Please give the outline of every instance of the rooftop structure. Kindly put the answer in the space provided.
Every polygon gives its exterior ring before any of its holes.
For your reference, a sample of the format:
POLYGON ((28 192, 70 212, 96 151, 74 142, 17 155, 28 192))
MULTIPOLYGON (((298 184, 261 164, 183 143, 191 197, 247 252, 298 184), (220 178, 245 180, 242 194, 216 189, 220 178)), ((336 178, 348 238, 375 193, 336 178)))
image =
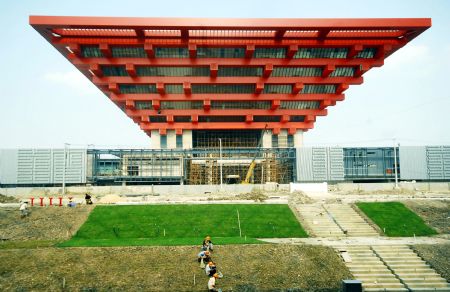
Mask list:
POLYGON ((431 26, 431 19, 234 19, 86 17, 30 16, 30 24, 65 57, 72 63, 152 138, 154 148, 216 147, 218 138, 223 139, 224 147, 256 147, 262 138, 264 147, 278 147, 301 146, 303 132, 313 128, 317 116, 325 116, 328 108, 343 100, 345 89, 363 82, 363 74, 372 68, 382 66, 386 58, 431 26))

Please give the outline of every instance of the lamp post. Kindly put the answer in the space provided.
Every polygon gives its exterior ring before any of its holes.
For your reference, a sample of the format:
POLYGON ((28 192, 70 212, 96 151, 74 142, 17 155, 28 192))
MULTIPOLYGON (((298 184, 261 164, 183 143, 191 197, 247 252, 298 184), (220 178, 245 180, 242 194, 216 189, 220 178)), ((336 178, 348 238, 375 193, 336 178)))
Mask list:
POLYGON ((62 195, 64 196, 66 192, 66 176, 67 158, 67 153, 68 147, 71 145, 68 143, 64 143, 64 162, 62 178, 62 195))
POLYGON ((223 177, 222 160, 222 141, 220 137, 219 140, 219 148, 220 164, 219 162, 220 168, 220 189, 223 190, 223 177))
POLYGON ((394 166, 395 182, 395 189, 398 189, 398 176, 397 167, 398 169, 397 162, 397 155, 396 150, 397 152, 397 145, 395 137, 393 140, 394 144, 394 166))

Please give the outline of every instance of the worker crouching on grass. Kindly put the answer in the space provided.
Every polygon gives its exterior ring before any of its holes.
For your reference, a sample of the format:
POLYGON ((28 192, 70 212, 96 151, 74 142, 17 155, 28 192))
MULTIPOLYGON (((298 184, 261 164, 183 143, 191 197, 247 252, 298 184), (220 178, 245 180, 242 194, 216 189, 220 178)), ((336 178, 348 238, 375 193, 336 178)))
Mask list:
POLYGON ((219 278, 219 275, 220 274, 216 273, 211 277, 210 278, 208 282, 208 291, 211 292, 220 292, 223 290, 219 289, 216 289, 216 279, 219 278))
POLYGON ((210 252, 208 251, 201 251, 198 255, 198 259, 197 259, 200 264, 200 267, 203 268, 206 266, 204 265, 211 261, 210 252))
POLYGON ((26 201, 24 202, 22 202, 19 208, 19 209, 21 213, 21 218, 24 218, 28 216, 29 215, 28 208, 28 202, 26 201))
POLYGON ((213 251, 213 244, 211 240, 210 236, 206 236, 204 240, 203 241, 202 246, 202 250, 207 251, 213 251))
POLYGON ((205 274, 210 277, 214 276, 213 275, 217 273, 217 269, 215 263, 211 261, 205 266, 205 274))

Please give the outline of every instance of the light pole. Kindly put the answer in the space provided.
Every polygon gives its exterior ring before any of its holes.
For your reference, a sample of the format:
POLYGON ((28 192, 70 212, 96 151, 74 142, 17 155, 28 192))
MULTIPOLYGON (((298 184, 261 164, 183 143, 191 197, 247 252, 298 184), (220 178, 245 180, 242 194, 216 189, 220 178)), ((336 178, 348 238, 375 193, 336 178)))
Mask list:
POLYGON ((220 168, 220 189, 223 190, 223 179, 222 162, 222 141, 220 137, 219 140, 219 148, 220 164, 219 162, 220 168))
POLYGON ((71 145, 68 143, 64 143, 64 164, 62 178, 62 195, 64 196, 66 192, 66 176, 67 158, 67 153, 68 147, 71 145))
POLYGON ((397 146, 396 140, 395 138, 393 139, 394 145, 394 166, 395 182, 395 189, 398 189, 398 181, 397 164, 397 152, 396 154, 397 146))

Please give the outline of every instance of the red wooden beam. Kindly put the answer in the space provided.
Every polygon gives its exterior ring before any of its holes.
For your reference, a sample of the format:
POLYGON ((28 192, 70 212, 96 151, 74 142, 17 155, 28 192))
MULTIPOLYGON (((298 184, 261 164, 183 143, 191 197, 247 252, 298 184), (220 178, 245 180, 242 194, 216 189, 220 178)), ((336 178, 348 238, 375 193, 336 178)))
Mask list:
POLYGON ((255 50, 255 45, 247 45, 246 48, 245 54, 245 58, 249 59, 252 58, 255 50))
POLYGON ((110 48, 109 44, 105 43, 101 43, 99 46, 99 50, 100 50, 104 57, 109 58, 113 57, 112 56, 112 52, 110 48))
POLYGON ((336 67, 333 65, 328 64, 328 65, 325 66, 322 72, 322 77, 329 77, 330 74, 334 71, 336 67))
POLYGON ((129 76, 133 77, 137 77, 137 74, 136 69, 134 64, 130 63, 126 64, 126 70, 129 76))
POLYGON ((212 78, 216 78, 218 73, 218 64, 216 63, 211 63, 210 66, 210 77, 212 78))
POLYGON ((154 49, 152 44, 146 43, 144 45, 144 49, 146 53, 148 58, 154 58, 155 56, 155 54, 154 49))

